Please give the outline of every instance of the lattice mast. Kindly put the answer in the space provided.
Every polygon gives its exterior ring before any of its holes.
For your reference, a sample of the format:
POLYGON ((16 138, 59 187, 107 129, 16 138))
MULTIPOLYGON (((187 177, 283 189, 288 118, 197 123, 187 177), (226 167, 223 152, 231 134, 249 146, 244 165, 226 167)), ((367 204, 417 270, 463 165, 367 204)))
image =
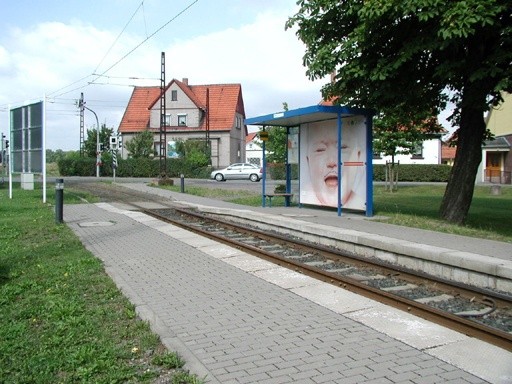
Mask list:
POLYGON ((84 112, 85 109, 84 106, 84 95, 82 91, 78 104, 78 106, 80 110, 80 138, 79 147, 80 157, 84 157, 85 155, 85 133, 84 112))
POLYGON ((160 96, 160 136, 159 140, 160 144, 159 158, 160 164, 160 174, 161 178, 167 178, 167 149, 166 126, 166 103, 165 86, 166 88, 165 79, 165 52, 161 52, 161 73, 160 96))

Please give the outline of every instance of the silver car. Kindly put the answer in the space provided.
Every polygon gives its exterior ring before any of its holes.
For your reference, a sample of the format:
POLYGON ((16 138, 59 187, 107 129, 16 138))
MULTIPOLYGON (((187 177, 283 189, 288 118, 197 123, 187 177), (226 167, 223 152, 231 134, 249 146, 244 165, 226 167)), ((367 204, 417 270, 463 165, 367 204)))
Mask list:
POLYGON ((254 182, 258 182, 262 177, 262 169, 255 165, 247 163, 235 163, 225 168, 213 171, 211 174, 211 179, 214 179, 218 181, 223 181, 233 179, 248 179, 254 182))

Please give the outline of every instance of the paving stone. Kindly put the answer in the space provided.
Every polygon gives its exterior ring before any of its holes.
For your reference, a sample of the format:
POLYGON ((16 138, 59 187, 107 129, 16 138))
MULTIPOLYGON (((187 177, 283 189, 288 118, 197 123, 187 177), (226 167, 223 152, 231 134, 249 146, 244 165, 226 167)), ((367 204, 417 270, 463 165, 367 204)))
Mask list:
POLYGON ((119 287, 152 324, 168 347, 180 353, 187 362, 186 368, 200 377, 206 376, 209 383, 372 383, 397 383, 420 379, 416 383, 440 382, 459 379, 469 383, 481 383, 485 381, 426 353, 294 293, 292 289, 306 290, 318 284, 310 279, 286 270, 264 270, 264 263, 252 262, 237 252, 227 252, 237 258, 230 264, 223 261, 221 247, 195 239, 192 234, 163 225, 138 214, 111 208, 108 204, 94 205, 66 205, 65 220, 91 252, 105 263, 108 272, 119 287), (80 226, 81 221, 115 223, 108 226, 80 226), (256 272, 250 273, 237 267, 245 267, 256 272))

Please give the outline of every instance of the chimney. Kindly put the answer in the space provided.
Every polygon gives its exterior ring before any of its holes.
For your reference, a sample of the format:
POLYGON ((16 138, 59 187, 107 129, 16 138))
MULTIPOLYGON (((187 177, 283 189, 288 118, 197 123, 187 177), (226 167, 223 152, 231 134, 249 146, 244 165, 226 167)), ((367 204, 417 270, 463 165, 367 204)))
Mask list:
POLYGON ((183 78, 182 81, 184 84, 188 86, 188 78, 183 78))

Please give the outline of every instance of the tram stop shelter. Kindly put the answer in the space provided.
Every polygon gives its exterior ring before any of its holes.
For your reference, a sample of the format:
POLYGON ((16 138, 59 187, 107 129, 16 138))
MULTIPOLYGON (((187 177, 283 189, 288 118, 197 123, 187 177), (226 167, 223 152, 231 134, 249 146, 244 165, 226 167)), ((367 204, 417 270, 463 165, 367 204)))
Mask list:
POLYGON ((364 212, 368 217, 373 215, 372 121, 373 110, 340 106, 315 105, 246 119, 244 124, 260 126, 259 136, 263 143, 262 207, 266 205, 266 198, 277 194, 266 193, 266 175, 267 167, 265 142, 268 137, 267 127, 283 127, 287 133, 286 186, 286 192, 279 195, 285 196, 287 207, 291 196, 297 193, 299 206, 308 205, 337 208, 338 216, 345 210, 364 212), (292 192, 292 166, 298 168, 298 191, 292 192))

